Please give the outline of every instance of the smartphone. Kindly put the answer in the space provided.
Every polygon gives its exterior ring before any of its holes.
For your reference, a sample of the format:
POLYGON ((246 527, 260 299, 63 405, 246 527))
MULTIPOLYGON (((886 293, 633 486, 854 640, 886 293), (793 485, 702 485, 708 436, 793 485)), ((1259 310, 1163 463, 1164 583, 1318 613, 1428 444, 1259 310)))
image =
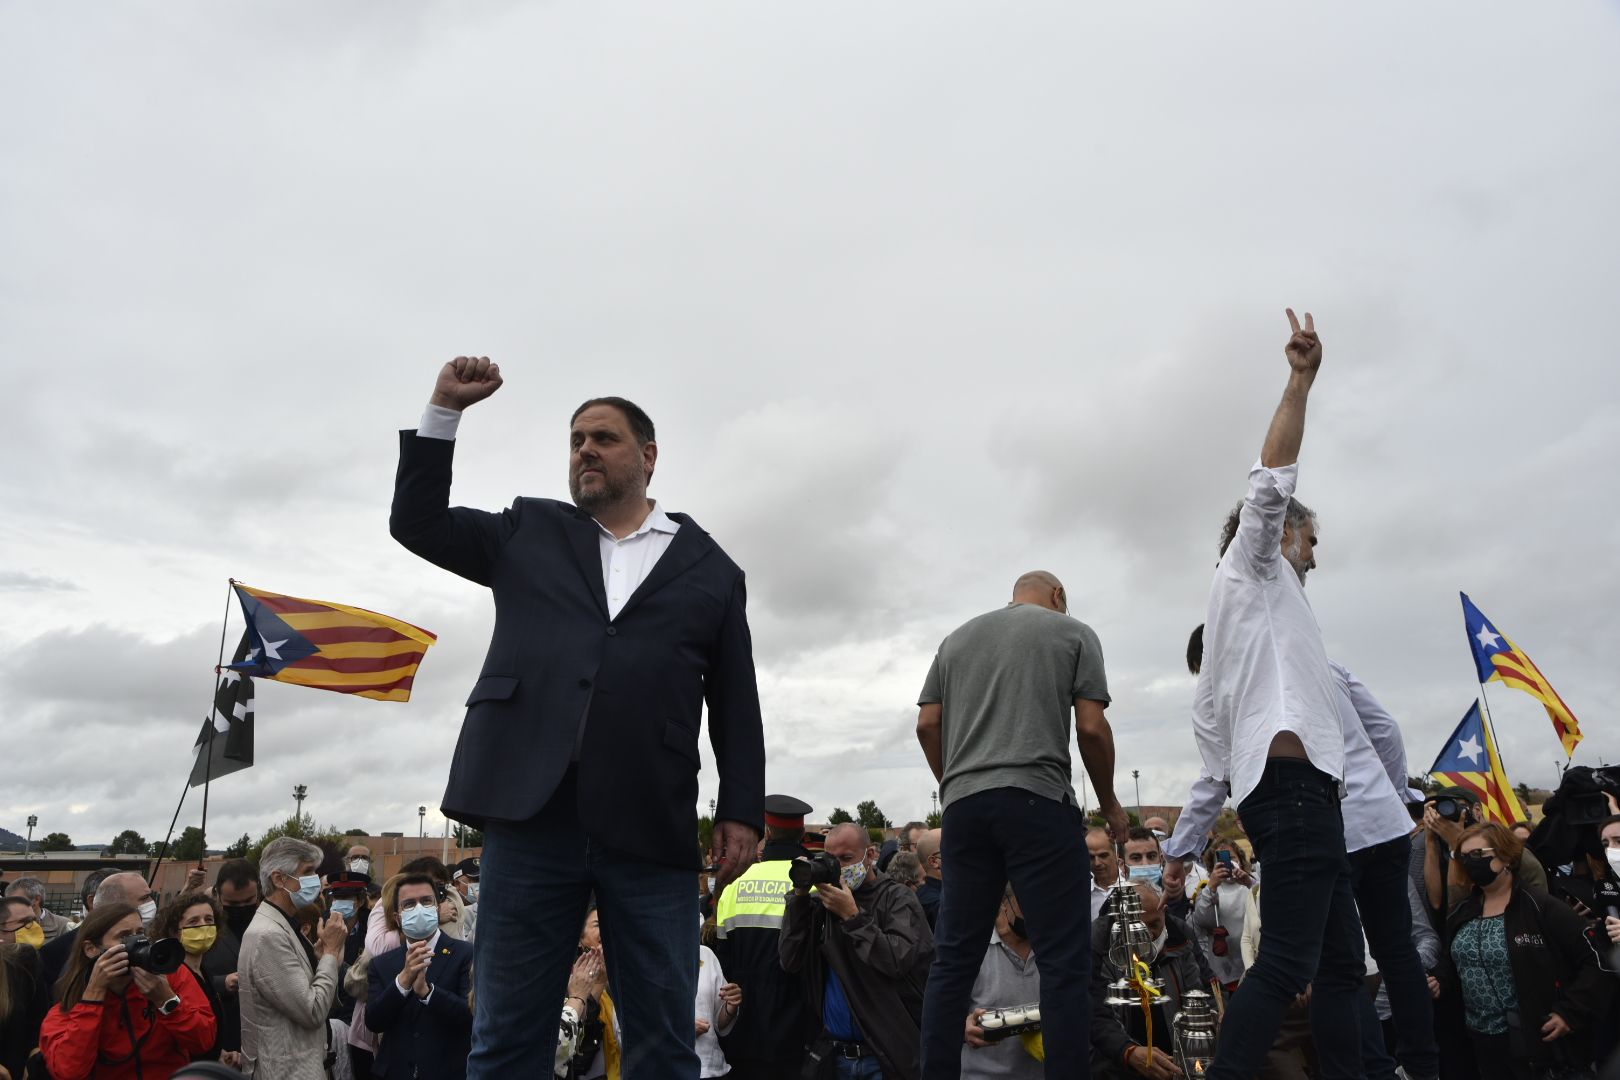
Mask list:
POLYGON ((1216 853, 1217 861, 1230 869, 1233 864, 1233 858, 1231 853, 1225 850, 1221 850, 1216 853))

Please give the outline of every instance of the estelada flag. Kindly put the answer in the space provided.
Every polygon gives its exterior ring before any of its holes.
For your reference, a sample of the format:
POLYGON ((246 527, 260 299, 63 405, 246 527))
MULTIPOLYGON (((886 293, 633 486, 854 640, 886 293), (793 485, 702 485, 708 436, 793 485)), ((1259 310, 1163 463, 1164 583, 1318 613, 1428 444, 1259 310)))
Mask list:
POLYGON ((250 587, 233 580, 232 585, 243 610, 252 644, 244 659, 226 667, 260 678, 387 701, 408 701, 414 675, 428 648, 437 641, 435 633, 364 608, 288 596, 250 587))
POLYGON ((1488 819, 1506 825, 1525 820, 1525 814, 1504 771, 1493 740, 1476 699, 1429 770, 1431 777, 1470 791, 1477 795, 1488 819))
POLYGON ((1471 648, 1481 684, 1494 680, 1524 691, 1542 702, 1569 757, 1583 737, 1573 713, 1531 660, 1512 640, 1497 632, 1466 594, 1460 593, 1471 648))
MULTIPOLYGON (((218 672, 213 709, 205 721, 194 745, 195 762, 188 784, 194 787, 252 766, 254 755, 253 724, 254 692, 251 678, 227 665, 218 672)), ((233 658, 233 662, 242 662, 254 646, 250 633, 245 632, 233 658)))

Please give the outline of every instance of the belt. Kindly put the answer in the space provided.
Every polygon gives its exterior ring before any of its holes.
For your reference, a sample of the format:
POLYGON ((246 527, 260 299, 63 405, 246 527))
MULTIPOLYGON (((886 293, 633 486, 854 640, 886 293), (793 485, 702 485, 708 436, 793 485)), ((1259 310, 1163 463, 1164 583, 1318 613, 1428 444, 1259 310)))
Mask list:
POLYGON ((858 1060, 862 1058, 873 1056, 873 1051, 863 1043, 857 1042, 849 1042, 832 1039, 830 1045, 833 1052, 840 1057, 851 1060, 858 1060))

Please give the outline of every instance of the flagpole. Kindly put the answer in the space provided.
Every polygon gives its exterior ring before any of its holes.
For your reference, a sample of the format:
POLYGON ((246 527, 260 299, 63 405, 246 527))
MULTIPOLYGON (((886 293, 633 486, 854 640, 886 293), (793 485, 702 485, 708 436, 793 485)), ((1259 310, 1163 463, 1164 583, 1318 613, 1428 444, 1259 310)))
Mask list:
POLYGON ((188 773, 187 782, 183 788, 181 797, 173 816, 168 831, 148 880, 148 885, 152 886, 156 880, 158 871, 162 863, 166 859, 170 841, 180 812, 190 788, 189 775, 188 773))
POLYGON ((207 723, 208 739, 203 749, 206 754, 202 816, 200 828, 201 844, 198 867, 203 868, 206 855, 206 831, 212 759, 212 743, 217 734, 214 715, 217 711, 217 698, 230 611, 230 605, 234 592, 234 579, 228 578, 227 596, 223 615, 218 656, 211 685, 212 693, 207 723))
MULTIPOLYGON (((1487 754, 1494 750, 1496 763, 1500 765, 1502 782, 1506 785, 1507 775, 1505 764, 1501 764, 1501 757, 1500 744, 1494 733, 1494 725, 1491 720, 1488 705, 1485 700, 1485 688, 1482 682, 1480 688, 1481 718, 1488 742, 1487 754)), ((1518 796, 1510 791, 1503 794, 1504 803, 1502 810, 1506 810, 1506 797, 1510 792, 1516 800, 1518 796)), ((1520 806, 1521 811, 1528 814, 1528 807, 1520 806)), ((1512 822, 1505 822, 1506 825, 1512 825, 1512 822)))

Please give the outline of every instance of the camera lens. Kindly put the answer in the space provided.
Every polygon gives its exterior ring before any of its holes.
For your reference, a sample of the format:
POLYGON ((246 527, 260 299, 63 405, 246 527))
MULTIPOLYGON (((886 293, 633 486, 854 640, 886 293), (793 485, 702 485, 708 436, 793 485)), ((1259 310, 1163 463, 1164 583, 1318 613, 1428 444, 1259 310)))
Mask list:
POLYGON ((1443 818, 1452 821, 1457 821, 1461 814, 1461 807, 1458 800, 1448 797, 1437 799, 1434 804, 1436 812, 1443 818))

